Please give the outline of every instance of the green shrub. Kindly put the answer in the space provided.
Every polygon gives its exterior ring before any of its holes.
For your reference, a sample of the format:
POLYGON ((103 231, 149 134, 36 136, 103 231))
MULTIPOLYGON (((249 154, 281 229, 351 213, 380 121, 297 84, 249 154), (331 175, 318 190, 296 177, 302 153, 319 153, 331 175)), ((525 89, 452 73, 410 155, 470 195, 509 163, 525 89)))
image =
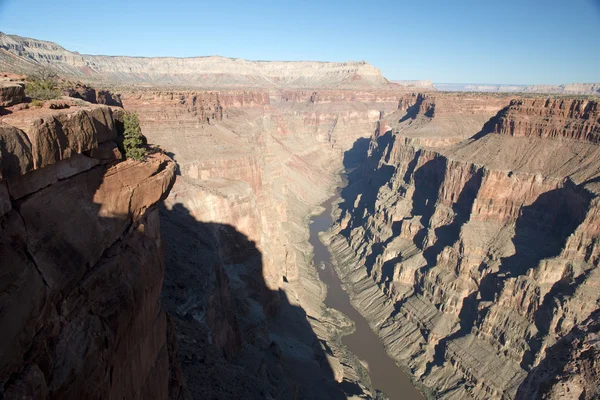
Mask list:
POLYGON ((41 107, 43 106, 43 102, 40 100, 32 100, 30 104, 28 104, 32 107, 41 107))
POLYGON ((59 98, 62 94, 57 83, 57 76, 50 71, 44 69, 28 78, 25 87, 25 92, 28 97, 35 100, 50 100, 59 98))
POLYGON ((137 113, 124 113, 124 117, 123 119, 124 123, 123 146, 126 158, 130 158, 136 160, 145 160, 148 151, 144 147, 144 143, 143 138, 139 124, 139 119, 137 113))

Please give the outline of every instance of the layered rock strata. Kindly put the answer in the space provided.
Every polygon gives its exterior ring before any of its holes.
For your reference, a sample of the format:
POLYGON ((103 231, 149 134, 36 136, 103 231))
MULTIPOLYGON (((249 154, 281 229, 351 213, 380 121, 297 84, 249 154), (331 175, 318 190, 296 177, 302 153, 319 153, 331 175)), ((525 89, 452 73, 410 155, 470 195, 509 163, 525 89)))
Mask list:
POLYGON ((175 179, 175 163, 159 152, 151 154, 145 162, 122 160, 115 143, 118 133, 116 117, 121 111, 104 106, 80 103, 63 110, 13 108, 6 116, 0 118, 0 214, 1 294, 0 391, 4 399, 70 399, 93 398, 111 399, 184 398, 183 381, 178 371, 175 339, 160 300, 165 263, 157 205, 168 193, 175 179))
POLYGON ((151 142, 160 143, 177 161, 181 174, 161 213, 167 247, 168 270, 163 297, 166 305, 175 315, 184 370, 194 396, 217 395, 225 386, 230 397, 245 395, 250 398, 297 396, 301 398, 344 398, 344 387, 358 387, 354 395, 370 396, 370 389, 361 383, 356 359, 350 356, 338 340, 341 333, 351 329, 351 322, 339 313, 323 308, 325 289, 311 263, 311 249, 308 245, 308 217, 318 204, 328 196, 335 183, 335 172, 342 167, 342 151, 360 137, 371 132, 382 111, 393 112, 397 107, 399 95, 377 95, 343 92, 328 92, 206 91, 159 92, 122 90, 121 95, 125 107, 138 113, 145 133, 151 142), (348 100, 365 95, 370 101, 348 100))
POLYGON ((313 62, 309 61, 287 62, 252 61, 215 56, 182 58, 170 57, 139 57, 87 55, 71 52, 51 42, 0 33, 0 69, 9 69, 27 73, 34 72, 40 65, 50 65, 65 76, 73 78, 105 83, 179 86, 184 88, 197 87, 205 88, 220 87, 305 87, 314 88, 334 86, 339 87, 385 87, 390 83, 382 76, 380 70, 364 61, 335 62, 313 62))
POLYGON ((407 127, 403 121, 375 133, 363 168, 352 173, 336 214, 338 221, 330 236, 330 247, 336 256, 338 270, 357 307, 381 337, 389 353, 412 372, 415 379, 431 389, 434 396, 441 398, 512 398, 523 393, 559 393, 567 389, 591 399, 600 379, 588 353, 580 359, 574 351, 572 365, 583 365, 577 370, 549 366, 553 357, 575 336, 584 343, 593 343, 596 317, 590 317, 600 306, 598 262, 598 156, 597 135, 600 131, 596 101, 561 99, 524 99, 511 102, 469 139, 450 146, 425 147, 422 140, 414 140, 436 118, 422 102, 412 119, 421 123, 407 127), (553 379, 554 390, 540 384, 544 380, 553 379), (549 367, 559 376, 549 378, 549 367))
MULTIPOLYGON (((426 102, 438 110, 436 116, 424 116, 432 125, 461 124, 449 139, 440 134, 440 140, 456 142, 477 132, 483 123, 510 101, 504 97, 478 99, 466 96, 428 96, 380 91, 369 92, 336 90, 302 91, 181 91, 123 90, 121 96, 125 107, 138 113, 145 133, 151 142, 158 143, 177 161, 181 174, 168 200, 162 216, 168 248, 168 263, 173 269, 167 273, 164 295, 166 307, 176 316, 184 362, 184 369, 193 392, 199 397, 218 392, 208 381, 214 378, 210 364, 227 371, 231 362, 256 368, 256 363, 263 364, 267 377, 259 378, 239 371, 230 373, 245 389, 227 379, 218 387, 227 386, 231 396, 252 386, 256 397, 262 392, 275 397, 295 386, 300 396, 313 398, 341 396, 342 391, 332 381, 345 382, 346 388, 358 384, 364 396, 370 396, 368 382, 358 376, 362 369, 339 342, 339 336, 350 328, 344 317, 323 307, 324 289, 310 260, 310 249, 306 244, 308 233, 306 218, 334 185, 336 172, 342 167, 344 151, 379 125, 380 130, 389 125, 380 118, 392 121, 408 108, 426 102), (219 299, 220 318, 209 317, 214 299, 219 299), (271 346, 281 349, 281 362, 271 361, 271 346), (215 346, 222 352, 225 359, 207 356, 215 346), (300 346, 316 364, 292 350, 300 346), (280 367, 288 379, 273 379, 280 367), (210 337, 206 343, 200 345, 196 337, 210 337), (239 251, 233 251, 228 242, 234 242, 239 251), (227 254, 237 253, 236 262, 227 254), (329 384, 318 383, 324 376, 329 384), (198 280, 195 275, 209 278, 198 280), (219 325, 214 321, 229 321, 219 325)), ((402 123, 414 130, 426 123, 415 117, 402 123)))

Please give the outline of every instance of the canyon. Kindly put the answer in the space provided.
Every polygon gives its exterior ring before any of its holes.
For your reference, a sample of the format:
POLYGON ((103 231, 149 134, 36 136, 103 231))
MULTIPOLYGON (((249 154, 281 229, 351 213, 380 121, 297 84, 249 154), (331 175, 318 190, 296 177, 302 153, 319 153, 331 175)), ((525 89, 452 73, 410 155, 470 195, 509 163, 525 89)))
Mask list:
POLYGON ((437 92, 430 82, 389 81, 368 63, 259 62, 213 57, 152 59, 79 55, 50 42, 0 34, 0 69, 7 72, 0 89, 0 164, 2 284, 0 391, 5 398, 286 398, 292 399, 380 398, 377 369, 352 349, 349 335, 369 325, 401 377, 432 399, 597 398, 600 381, 598 359, 599 318, 598 221, 600 111, 596 97, 437 92), (20 75, 34 73, 41 65, 55 71, 71 86, 60 100, 47 101, 39 108, 28 106, 20 75), (124 111, 136 113, 151 150, 146 161, 124 160, 118 147, 124 111), (334 305, 345 293, 321 276, 335 270, 361 323, 350 305, 334 305), (320 234, 312 228, 322 212, 331 213, 333 227, 320 234), (331 208, 320 205, 331 198, 331 208), (328 248, 318 248, 318 237, 328 248))

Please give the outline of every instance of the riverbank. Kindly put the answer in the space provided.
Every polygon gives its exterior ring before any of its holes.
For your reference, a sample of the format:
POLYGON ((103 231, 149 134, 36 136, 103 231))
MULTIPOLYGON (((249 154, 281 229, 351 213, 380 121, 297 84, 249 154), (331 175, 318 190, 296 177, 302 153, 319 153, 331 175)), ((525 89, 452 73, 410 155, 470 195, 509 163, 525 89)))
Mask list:
POLYGON ((327 307, 341 312, 354 323, 354 331, 343 335, 341 342, 357 359, 360 363, 360 367, 367 376, 374 394, 376 390, 382 392, 392 400, 399 399, 423 399, 424 397, 413 385, 409 378, 387 354, 383 345, 366 320, 352 304, 349 296, 342 286, 342 282, 334 268, 335 262, 326 244, 328 233, 333 223, 332 213, 334 206, 340 199, 340 192, 343 185, 340 185, 332 196, 322 204, 323 211, 319 214, 311 216, 310 233, 309 243, 314 247, 314 264, 317 268, 320 280, 327 285, 327 294, 324 302, 327 307))

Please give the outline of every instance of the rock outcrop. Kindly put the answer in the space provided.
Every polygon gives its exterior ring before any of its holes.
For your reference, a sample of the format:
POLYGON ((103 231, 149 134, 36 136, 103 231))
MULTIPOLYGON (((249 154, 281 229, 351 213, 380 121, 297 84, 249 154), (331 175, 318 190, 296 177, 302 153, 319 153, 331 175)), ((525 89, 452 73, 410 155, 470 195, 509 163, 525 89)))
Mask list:
POLYGON ((4 78, 0 78, 0 107, 5 107, 14 105, 23 102, 25 99, 24 87, 24 83, 4 78))
POLYGON ((598 157, 597 135, 600 131, 596 102, 567 99, 515 99, 470 138, 449 147, 438 141, 433 148, 424 146, 420 135, 438 117, 436 101, 417 96, 415 123, 405 126, 406 120, 379 131, 373 136, 364 168, 352 173, 337 213, 338 223, 331 233, 329 245, 337 256, 337 268, 358 308, 378 331, 390 354, 410 369, 416 378, 441 398, 514 398, 518 393, 538 393, 540 379, 553 380, 552 394, 568 388, 587 397, 600 380, 587 352, 582 358, 573 350, 571 366, 581 365, 581 369, 569 369, 554 365, 554 378, 549 370, 555 356, 577 337, 592 350, 597 315, 590 317, 600 306, 597 248, 600 163, 598 157), (428 120, 421 115, 422 110, 436 110, 428 120), (528 373, 528 385, 519 388, 528 373))
POLYGON ((166 197, 175 179, 175 163, 162 153, 152 153, 145 162, 122 160, 115 144, 118 133, 114 119, 119 110, 88 104, 61 110, 40 109, 15 110, 0 119, 0 205, 1 305, 0 382, 3 399, 159 398, 183 398, 183 382, 177 370, 176 347, 168 334, 169 322, 159 300, 165 270, 164 245, 161 237, 157 204, 166 197))
POLYGON ((114 94, 107 90, 98 90, 85 84, 79 83, 72 84, 64 83, 65 88, 63 92, 67 96, 84 100, 89 103, 109 105, 110 106, 116 106, 123 107, 119 94, 114 94))
POLYGON ((600 358, 599 340, 600 336, 600 312, 596 312, 587 319, 581 323, 574 326, 571 331, 554 345, 548 349, 544 358, 529 374, 518 390, 516 399, 579 399, 590 400, 600 397, 600 388, 599 383, 600 367, 597 362, 600 358))

